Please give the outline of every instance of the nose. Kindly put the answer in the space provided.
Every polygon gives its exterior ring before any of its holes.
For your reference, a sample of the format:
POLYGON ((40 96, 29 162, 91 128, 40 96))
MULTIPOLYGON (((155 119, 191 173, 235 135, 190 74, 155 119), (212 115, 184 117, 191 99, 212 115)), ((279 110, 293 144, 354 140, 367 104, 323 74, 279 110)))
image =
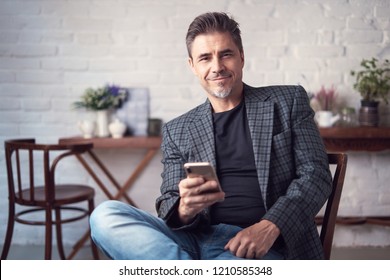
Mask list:
POLYGON ((214 60, 213 58, 211 69, 213 73, 219 73, 223 71, 224 70, 224 66, 222 60, 219 58, 215 58, 214 60))

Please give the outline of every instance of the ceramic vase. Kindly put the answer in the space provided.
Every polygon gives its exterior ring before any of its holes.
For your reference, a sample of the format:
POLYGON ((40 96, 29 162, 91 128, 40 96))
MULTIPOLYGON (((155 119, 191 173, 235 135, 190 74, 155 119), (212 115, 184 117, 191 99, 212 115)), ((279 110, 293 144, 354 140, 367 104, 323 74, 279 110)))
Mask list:
POLYGON ((116 119, 111 123, 109 125, 109 130, 113 138, 122 138, 124 134, 125 133, 127 128, 125 124, 118 119, 116 119))
POLYGON ((359 122, 361 126, 371 126, 375 127, 378 126, 379 122, 379 112, 378 110, 379 102, 375 101, 366 101, 362 100, 361 103, 361 107, 359 111, 359 122))
POLYGON ((320 110, 322 111, 317 111, 315 114, 315 118, 317 122, 319 127, 325 127, 323 128, 332 127, 340 118, 340 116, 338 114, 334 115, 331 111, 320 110))
POLYGON ((94 136, 95 128, 95 122, 90 120, 84 120, 78 122, 78 126, 83 135, 83 139, 84 138, 88 139, 93 137, 94 136))
POLYGON ((108 110, 99 110, 97 111, 96 112, 96 133, 97 137, 105 137, 109 136, 108 125, 109 120, 108 119, 109 117, 108 110))

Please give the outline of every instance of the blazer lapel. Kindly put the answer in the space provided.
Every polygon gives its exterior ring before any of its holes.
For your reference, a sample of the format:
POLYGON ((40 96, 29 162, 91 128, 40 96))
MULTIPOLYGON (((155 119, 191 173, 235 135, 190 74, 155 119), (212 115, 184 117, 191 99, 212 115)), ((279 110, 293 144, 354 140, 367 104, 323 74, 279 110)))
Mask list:
POLYGON ((250 89, 245 91, 245 101, 249 126, 251 134, 254 153, 255 162, 257 170, 259 183, 265 207, 267 210, 266 198, 269 174, 273 130, 274 108, 273 102, 267 101, 268 95, 263 95, 259 92, 254 92, 250 89))
POLYGON ((211 105, 209 101, 207 101, 199 107, 199 109, 194 117, 193 121, 189 127, 189 138, 192 142, 190 146, 191 146, 193 150, 191 154, 193 158, 191 160, 199 162, 204 161, 210 162, 214 166, 216 166, 215 142, 214 137, 214 131, 213 126, 211 105))

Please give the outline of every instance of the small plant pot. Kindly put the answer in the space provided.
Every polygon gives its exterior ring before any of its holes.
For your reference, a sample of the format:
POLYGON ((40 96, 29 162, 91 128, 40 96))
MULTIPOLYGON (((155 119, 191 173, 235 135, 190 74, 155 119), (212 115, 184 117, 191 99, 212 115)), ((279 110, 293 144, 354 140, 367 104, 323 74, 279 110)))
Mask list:
POLYGON ((377 101, 370 101, 362 100, 361 103, 361 107, 359 111, 359 124, 362 126, 378 126, 379 122, 379 113, 378 108, 379 102, 377 101))

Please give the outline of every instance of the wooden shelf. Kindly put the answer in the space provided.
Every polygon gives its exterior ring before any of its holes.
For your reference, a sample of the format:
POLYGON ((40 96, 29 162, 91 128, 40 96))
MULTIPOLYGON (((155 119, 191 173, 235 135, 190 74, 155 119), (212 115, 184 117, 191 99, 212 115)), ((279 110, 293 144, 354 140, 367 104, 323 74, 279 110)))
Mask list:
POLYGON ((110 148, 138 148, 155 149, 159 149, 161 144, 161 137, 155 137, 138 136, 134 137, 112 138, 111 137, 95 138, 86 139, 81 137, 60 138, 59 142, 60 144, 83 143, 93 143, 93 147, 96 149, 103 148, 103 149, 110 148))
POLYGON ((359 151, 366 151, 371 152, 382 151, 390 149, 390 127, 366 127, 361 126, 357 127, 341 127, 323 128, 319 128, 322 137, 327 150, 334 152, 359 151))

